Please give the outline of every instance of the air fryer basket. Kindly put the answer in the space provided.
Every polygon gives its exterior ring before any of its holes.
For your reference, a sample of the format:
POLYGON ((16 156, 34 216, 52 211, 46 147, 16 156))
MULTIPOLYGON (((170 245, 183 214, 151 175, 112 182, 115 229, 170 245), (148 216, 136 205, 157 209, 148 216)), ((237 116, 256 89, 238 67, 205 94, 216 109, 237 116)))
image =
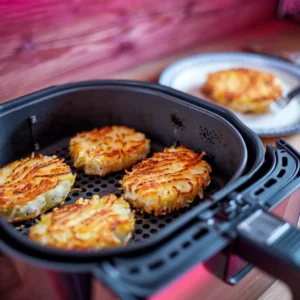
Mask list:
MULTIPOLYGON (((0 244, 1 248, 36 263, 52 268, 64 270, 91 271, 119 294, 130 299, 132 294, 142 297, 162 287, 167 279, 172 279, 198 262, 206 260, 238 237, 237 252, 248 260, 277 275, 276 271, 252 258, 250 249, 257 253, 258 258, 263 252, 276 263, 276 258, 284 268, 284 261, 288 261, 288 266, 294 268, 294 278, 299 278, 298 271, 300 265, 293 264, 292 254, 285 251, 281 238, 295 241, 297 247, 299 234, 294 228, 266 213, 271 206, 266 200, 272 195, 274 201, 274 191, 281 191, 283 185, 292 182, 296 184, 299 180, 299 153, 291 149, 283 142, 279 143, 278 149, 267 147, 267 155, 273 158, 267 173, 262 174, 263 148, 259 139, 230 113, 222 108, 168 88, 145 83, 118 81, 95 81, 50 88, 21 98, 0 106, 0 128, 1 132, 0 149, 0 166, 18 158, 30 155, 32 151, 44 154, 53 154, 66 158, 66 162, 72 166, 68 151, 69 139, 77 132, 107 125, 119 124, 135 128, 144 133, 151 139, 152 152, 161 150, 172 145, 182 144, 198 152, 205 151, 213 169, 212 182, 205 194, 205 200, 196 199, 189 209, 185 208, 163 217, 155 217, 137 212, 134 238, 127 247, 89 252, 74 252, 47 248, 32 242, 27 237, 28 231, 33 222, 29 221, 17 225, 24 225, 19 231, 0 218, 0 244), (252 231, 259 233, 259 229, 254 223, 260 224, 263 229, 265 222, 276 229, 284 228, 286 235, 280 235, 275 244, 268 244, 261 238, 259 244, 251 234, 252 231), (278 252, 282 254, 283 259, 278 258, 278 252)), ((94 194, 104 195, 111 192, 121 195, 118 181, 124 176, 122 172, 111 174, 103 178, 85 175, 79 170, 75 186, 83 190, 71 192, 66 201, 65 205, 72 203, 80 196, 89 198, 94 194)), ((274 238, 272 229, 264 238, 268 236, 274 238)))
MULTIPOLYGON (((48 155, 55 154, 60 157, 66 158, 67 163, 72 166, 68 150, 69 139, 77 132, 107 125, 120 124, 135 128, 139 131, 143 132, 151 139, 152 151, 160 151, 164 148, 176 144, 181 144, 198 152, 206 151, 208 160, 213 164, 212 182, 206 193, 206 198, 240 176, 244 170, 247 159, 247 148, 241 135, 229 122, 211 112, 184 102, 171 96, 143 87, 133 87, 129 85, 104 84, 98 85, 93 85, 82 88, 77 87, 47 94, 41 97, 32 96, 32 101, 27 101, 20 110, 16 103, 7 104, 13 108, 4 111, 0 119, 2 138, 0 145, 2 155, 0 159, 2 165, 20 157, 29 156, 32 151, 48 155)), ((74 187, 83 190, 71 192, 66 200, 66 204, 72 203, 79 197, 89 198, 94 194, 104 195, 110 193, 121 195, 119 180, 124 176, 122 172, 112 174, 103 178, 85 175, 80 169, 74 187)), ((137 212, 136 225, 133 239, 127 248, 138 246, 140 241, 145 241, 178 218, 189 209, 185 208, 164 217, 155 217, 137 212)), ((15 225, 20 229, 21 235, 26 236, 30 227, 35 223, 35 219, 15 225)), ((197 199, 190 208, 192 208, 201 202, 197 199)), ((98 252, 119 252, 119 249, 98 252)), ((62 252, 54 249, 46 250, 55 253, 62 252)))

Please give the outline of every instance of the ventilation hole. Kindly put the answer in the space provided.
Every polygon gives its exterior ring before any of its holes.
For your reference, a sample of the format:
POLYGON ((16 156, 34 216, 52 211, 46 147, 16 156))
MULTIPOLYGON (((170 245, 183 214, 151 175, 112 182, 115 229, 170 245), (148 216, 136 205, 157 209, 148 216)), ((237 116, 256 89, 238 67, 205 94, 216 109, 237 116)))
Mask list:
POLYGON ((118 180, 122 179, 122 175, 117 175, 116 178, 118 180))
POLYGON ((84 180, 83 182, 82 180, 82 184, 88 184, 88 182, 84 180))
POLYGON ((287 157, 283 156, 285 157, 282 157, 282 163, 283 167, 286 167, 288 163, 287 157))
POLYGON ((93 184, 90 184, 86 187, 91 188, 95 187, 94 186, 93 184))
POLYGON ((261 188, 255 192, 256 197, 258 195, 259 195, 265 191, 263 190, 265 189, 261 188))
POLYGON ((129 273, 132 274, 136 274, 140 272, 140 269, 137 267, 133 267, 129 269, 129 273))
POLYGON ((86 193, 86 196, 90 196, 94 195, 90 192, 86 193))
POLYGON ((81 192, 86 192, 86 189, 85 188, 81 188, 81 192))
POLYGON ((73 197, 77 197, 79 194, 80 193, 76 192, 72 194, 73 197))
POLYGON ((284 175, 286 171, 282 169, 277 175, 278 178, 282 178, 284 175))
POLYGON ((74 188, 80 188, 80 186, 81 185, 78 184, 74 185, 74 188))
POLYGON ((178 252, 176 251, 174 251, 170 253, 170 257, 173 258, 177 256, 178 256, 178 252))
POLYGON ((183 248, 187 248, 192 244, 190 242, 187 242, 183 244, 182 246, 183 248))
POLYGON ((196 240, 200 239, 201 237, 208 233, 208 230, 206 228, 202 228, 196 232, 193 236, 193 239, 196 240))
POLYGON ((70 196, 69 198, 68 196, 65 201, 67 202, 71 200, 70 196))
POLYGON ((31 224, 25 224, 26 229, 27 228, 30 228, 31 226, 31 224))
POLYGON ((120 188, 121 186, 122 185, 118 183, 114 185, 116 186, 114 187, 120 188))
POLYGON ((168 223, 172 222, 172 218, 168 218, 164 221, 166 221, 166 223, 168 223))
POLYGON ((145 229, 149 229, 150 227, 150 225, 148 224, 143 224, 143 228, 145 229))
POLYGON ((101 186, 102 188, 106 188, 108 186, 106 184, 102 184, 101 186))
POLYGON ((157 229, 152 229, 151 228, 150 233, 154 234, 158 232, 157 229))
POLYGON ((144 219, 150 219, 150 216, 146 214, 144 215, 144 219))
POLYGON ((119 197, 123 194, 120 193, 115 193, 117 197, 119 197))
POLYGON ((101 184, 101 181, 100 180, 96 180, 95 183, 96 184, 101 184))
POLYGON ((274 179, 270 179, 265 185, 266 188, 269 188, 270 187, 276 183, 276 180, 274 179))
POLYGON ((152 219, 149 221, 153 224, 156 224, 158 221, 156 219, 152 219))
POLYGON ((144 222, 140 219, 138 219, 137 221, 136 219, 136 224, 142 224, 144 222))
POLYGON ((158 225, 159 228, 164 228, 165 226, 165 224, 161 223, 159 224, 158 225))
POLYGON ((140 229, 136 229, 135 232, 137 234, 141 234, 142 232, 142 230, 140 229))
POLYGON ((89 179, 93 181, 93 180, 97 179, 93 176, 89 176, 89 179))
POLYGON ((108 181, 108 183, 113 184, 115 181, 111 179, 111 180, 108 181))
POLYGON ((164 262, 162 260, 158 260, 160 261, 157 261, 149 265, 149 268, 150 270, 154 270, 160 268, 163 264, 164 266, 164 262))
POLYGON ((143 238, 146 239, 150 238, 150 235, 149 234, 145 234, 144 233, 143 238))
POLYGON ((92 191, 97 192, 101 191, 100 190, 99 188, 96 188, 92 191))

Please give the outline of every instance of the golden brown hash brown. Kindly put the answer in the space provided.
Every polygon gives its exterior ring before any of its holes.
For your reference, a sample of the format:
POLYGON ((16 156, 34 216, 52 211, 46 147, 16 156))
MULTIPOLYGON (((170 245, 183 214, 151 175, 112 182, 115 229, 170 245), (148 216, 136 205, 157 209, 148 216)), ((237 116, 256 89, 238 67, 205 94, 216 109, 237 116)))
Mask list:
POLYGON ((76 168, 83 168, 86 174, 104 176, 109 173, 119 171, 130 167, 138 161, 144 159, 150 151, 150 141, 146 139, 145 135, 134 130, 123 126, 112 126, 94 130, 87 132, 78 133, 70 142, 70 153, 76 168))
POLYGON ((153 157, 146 159, 134 166, 131 172, 128 172, 120 182, 124 191, 124 198, 135 207, 150 214, 159 215, 164 215, 181 208, 187 206, 194 201, 195 198, 198 194, 202 199, 205 187, 210 183, 210 172, 212 171, 210 165, 203 159, 204 153, 200 155, 182 146, 176 148, 172 147, 166 149, 162 152, 153 154, 153 157))
POLYGON ((130 210, 129 204, 122 197, 118 198, 113 194, 100 198, 96 194, 90 199, 79 198, 74 204, 66 205, 61 208, 56 208, 51 212, 41 217, 41 221, 37 224, 30 228, 29 238, 37 242, 50 247, 72 250, 92 250, 116 247, 127 244, 132 236, 132 232, 135 224, 134 217, 134 212, 130 210))
POLYGON ((202 91, 212 100, 220 104, 242 113, 254 113, 259 114, 268 112, 270 104, 278 99, 282 94, 282 88, 277 78, 273 75, 265 72, 242 68, 235 68, 237 69, 232 69, 220 71, 209 74, 205 84, 202 88, 202 91))
POLYGON ((16 161, 9 164, 0 169, 0 214, 7 220, 12 222, 28 220, 36 217, 42 213, 61 203, 63 203, 75 180, 75 176, 73 175, 69 166, 65 163, 63 159, 59 159, 55 156, 44 156, 40 155, 35 157, 27 158, 16 161))

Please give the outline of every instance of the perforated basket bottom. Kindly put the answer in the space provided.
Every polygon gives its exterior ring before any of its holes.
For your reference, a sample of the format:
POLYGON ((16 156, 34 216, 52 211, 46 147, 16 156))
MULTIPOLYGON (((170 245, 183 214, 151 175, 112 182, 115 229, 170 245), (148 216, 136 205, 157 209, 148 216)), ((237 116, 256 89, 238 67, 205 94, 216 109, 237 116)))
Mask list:
MULTIPOLYGON (((82 191, 74 191, 69 194, 65 201, 65 205, 72 204, 80 197, 87 199, 91 198, 95 194, 102 196, 112 193, 116 194, 118 196, 122 196, 122 191, 119 190, 120 186, 119 181, 123 178, 124 172, 119 172, 111 174, 104 177, 92 176, 84 174, 83 170, 74 169, 68 149, 69 137, 49 147, 45 148, 38 153, 45 155, 55 155, 61 158, 64 158, 66 163, 71 167, 73 172, 78 174, 73 188, 80 188, 82 191)), ((194 207, 199 204, 201 200, 198 196, 193 203, 188 208, 184 208, 164 216, 157 217, 137 211, 135 215, 136 223, 135 229, 131 243, 137 243, 154 235, 173 222, 183 214, 194 207)), ((205 198, 224 186, 228 179, 217 168, 213 167, 212 179, 211 183, 205 192, 205 198)), ((36 219, 23 222, 14 225, 21 234, 27 236, 29 231, 30 227, 36 224, 36 219)), ((161 151, 164 147, 164 146, 152 143, 152 152, 161 151)))

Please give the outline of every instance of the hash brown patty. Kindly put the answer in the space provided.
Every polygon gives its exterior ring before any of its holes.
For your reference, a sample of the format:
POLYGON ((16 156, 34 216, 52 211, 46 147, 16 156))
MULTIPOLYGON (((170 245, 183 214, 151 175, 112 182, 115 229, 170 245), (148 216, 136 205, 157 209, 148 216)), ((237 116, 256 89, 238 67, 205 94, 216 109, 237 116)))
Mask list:
POLYGON ((156 153, 150 158, 144 160, 133 167, 131 172, 128 171, 121 182, 124 193, 124 198, 135 207, 150 214, 154 213, 155 216, 164 215, 181 208, 187 206, 194 201, 195 198, 198 194, 202 199, 204 190, 210 182, 210 172, 212 171, 210 165, 203 159, 204 153, 199 155, 193 151, 182 146, 175 148, 173 147, 164 149, 163 152, 156 153))
POLYGON ((11 163, 0 169, 0 214, 8 221, 12 222, 28 220, 34 218, 59 204, 63 203, 69 192, 75 180, 75 175, 73 175, 69 166, 60 159, 55 156, 48 156, 38 155, 38 156, 19 160, 11 163))
POLYGON ((41 244, 46 246, 69 250, 82 250, 84 251, 116 247, 127 244, 131 238, 135 226, 134 215, 134 211, 131 211, 129 205, 122 197, 118 198, 113 194, 110 194, 101 198, 96 194, 90 199, 78 198, 74 204, 64 206, 60 208, 56 208, 51 212, 42 216, 39 223, 30 228, 29 238, 41 244))
POLYGON ((239 112, 246 113, 262 114, 268 112, 270 104, 278 99, 282 94, 282 90, 279 80, 273 75, 265 72, 242 68, 238 68, 234 69, 224 70, 209 74, 207 79, 202 89, 203 93, 209 97, 213 101, 239 112))
POLYGON ((150 141, 146 138, 144 134, 137 132, 133 129, 122 126, 109 126, 99 129, 95 129, 91 131, 79 133, 70 141, 70 153, 76 168, 83 168, 86 174, 104 176, 109 173, 123 170, 130 167, 140 160, 144 159, 150 151, 150 141))

